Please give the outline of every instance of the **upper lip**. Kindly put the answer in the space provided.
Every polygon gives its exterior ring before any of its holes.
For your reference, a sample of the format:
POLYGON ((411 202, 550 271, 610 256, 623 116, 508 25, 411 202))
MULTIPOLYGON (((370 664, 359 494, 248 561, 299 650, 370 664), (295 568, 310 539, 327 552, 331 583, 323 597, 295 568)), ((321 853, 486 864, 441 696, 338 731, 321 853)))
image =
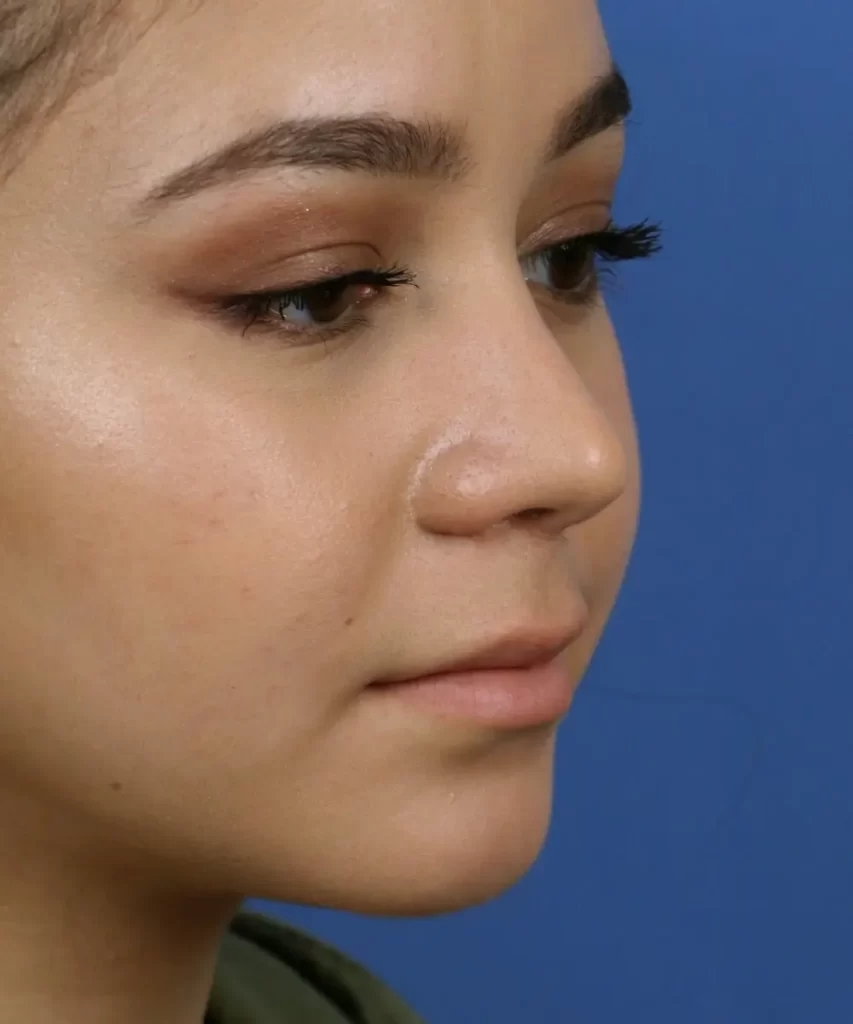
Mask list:
POLYGON ((584 620, 580 618, 570 624, 554 628, 521 629, 506 633, 491 641, 476 647, 469 648, 468 652, 439 663, 434 662, 422 670, 406 671, 391 673, 375 681, 379 684, 386 684, 410 681, 436 675, 470 672, 492 669, 522 669, 544 664, 553 660, 575 640, 583 629, 584 620))

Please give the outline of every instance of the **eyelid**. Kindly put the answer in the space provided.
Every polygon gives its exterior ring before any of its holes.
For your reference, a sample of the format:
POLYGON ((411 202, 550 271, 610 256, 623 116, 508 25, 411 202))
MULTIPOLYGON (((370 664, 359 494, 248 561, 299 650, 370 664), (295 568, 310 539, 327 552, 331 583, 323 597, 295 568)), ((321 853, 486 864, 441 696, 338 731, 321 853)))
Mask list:
POLYGON ((182 297, 207 303, 215 300, 223 294, 242 294, 287 291, 307 288, 343 277, 362 270, 383 265, 382 253, 373 245, 363 241, 303 250, 297 253, 287 253, 272 259, 266 259, 259 265, 244 259, 239 267, 231 271, 207 275, 197 287, 190 281, 176 289, 182 297))
POLYGON ((568 240, 602 232, 612 223, 612 208, 613 204, 611 200, 598 200, 557 210, 544 221, 539 228, 524 237, 524 242, 519 245, 519 257, 525 258, 568 240))
POLYGON ((243 335, 256 323, 275 334, 305 339, 306 344, 344 334, 349 334, 361 327, 370 326, 369 317, 356 311, 363 304, 356 300, 340 314, 345 324, 337 324, 337 319, 313 326, 292 326, 280 310, 278 317, 271 313, 278 299, 280 307, 292 305, 298 310, 308 310, 308 301, 293 301, 317 291, 321 292, 330 285, 340 285, 342 294, 349 287, 362 283, 375 288, 376 294, 369 298, 367 306, 373 306, 385 300, 393 289, 406 285, 417 287, 416 275, 407 267, 396 264, 390 267, 352 271, 346 274, 311 282, 304 286, 292 288, 276 288, 230 296, 217 304, 217 315, 224 315, 231 321, 248 319, 243 335))

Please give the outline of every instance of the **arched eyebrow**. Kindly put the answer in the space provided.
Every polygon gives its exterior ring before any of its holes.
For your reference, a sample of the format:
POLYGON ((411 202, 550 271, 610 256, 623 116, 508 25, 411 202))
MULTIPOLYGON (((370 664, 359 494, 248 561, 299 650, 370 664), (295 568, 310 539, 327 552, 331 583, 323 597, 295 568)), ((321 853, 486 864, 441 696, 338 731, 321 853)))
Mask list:
MULTIPOLYGON (((471 167, 464 132, 441 119, 413 122, 382 115, 359 116, 298 118, 279 122, 240 137, 169 176, 150 191, 140 205, 140 212, 149 215, 166 206, 253 175, 281 168, 321 169, 457 181, 466 175, 471 167)), ((543 161, 548 162, 560 158, 586 140, 624 121, 631 112, 630 94, 622 73, 614 66, 558 115, 543 161)))

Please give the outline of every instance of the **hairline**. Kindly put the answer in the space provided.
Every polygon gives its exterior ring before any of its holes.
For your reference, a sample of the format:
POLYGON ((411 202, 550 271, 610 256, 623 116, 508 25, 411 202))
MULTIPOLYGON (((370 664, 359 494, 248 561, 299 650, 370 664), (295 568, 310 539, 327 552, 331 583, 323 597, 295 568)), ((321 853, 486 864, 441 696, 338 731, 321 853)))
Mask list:
MULTIPOLYGON (((133 0, 11 0, 12 10, 3 11, 4 0, 0 0, 0 188, 9 179, 51 124, 78 93, 96 84, 114 71, 117 65, 154 25, 172 4, 172 0, 155 0, 142 19, 134 18, 133 0), (24 11, 30 5, 36 8, 35 14, 24 11)), ((194 10, 206 0, 181 0, 194 10)))

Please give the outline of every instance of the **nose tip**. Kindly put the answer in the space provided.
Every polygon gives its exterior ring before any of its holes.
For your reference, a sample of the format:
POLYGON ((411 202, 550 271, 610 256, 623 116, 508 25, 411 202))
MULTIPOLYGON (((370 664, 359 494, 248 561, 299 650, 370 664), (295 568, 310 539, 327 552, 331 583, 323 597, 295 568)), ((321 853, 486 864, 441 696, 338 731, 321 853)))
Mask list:
POLYGON ((580 417, 572 417, 571 430, 551 428, 537 439, 516 429, 499 438, 473 433, 464 440, 442 447, 422 470, 415 494, 415 514, 422 528, 435 533, 465 535, 479 534, 501 523, 511 523, 555 535, 600 513, 623 493, 627 480, 627 459, 622 443, 602 416, 592 409, 580 417))
POLYGON ((588 439, 578 458, 574 457, 578 448, 565 453, 566 465, 553 467, 553 482, 547 492, 543 486, 543 497, 549 499, 519 510, 511 516, 517 522, 534 524, 541 530, 557 533, 594 517, 614 502, 625 490, 627 483, 627 461, 623 445, 614 437, 604 437, 609 431, 606 427, 599 440, 588 439))

